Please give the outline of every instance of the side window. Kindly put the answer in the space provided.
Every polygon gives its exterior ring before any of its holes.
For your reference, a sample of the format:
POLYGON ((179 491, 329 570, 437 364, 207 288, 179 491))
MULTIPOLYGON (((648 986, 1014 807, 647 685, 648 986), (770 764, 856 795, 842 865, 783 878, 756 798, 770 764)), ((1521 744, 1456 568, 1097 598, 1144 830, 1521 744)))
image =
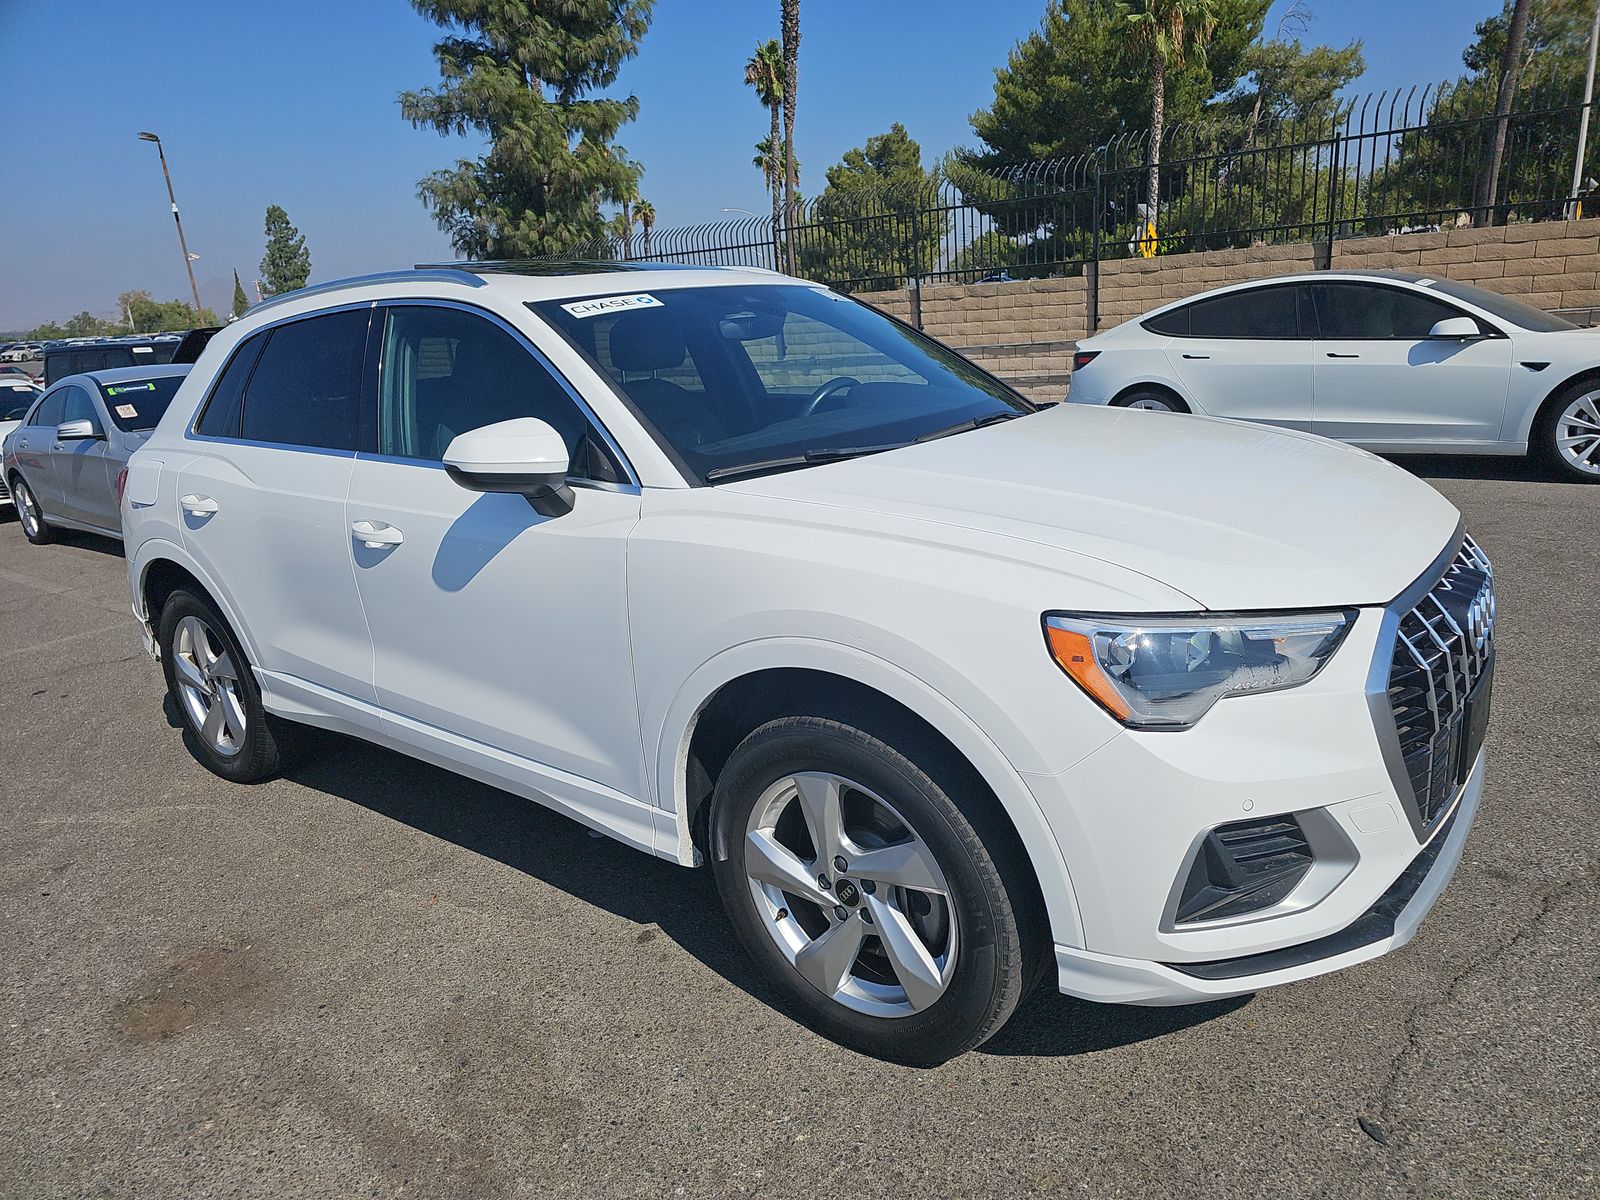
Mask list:
MULTIPOLYGON (((927 382, 908 367, 889 359, 846 332, 800 313, 786 313, 781 327, 764 336, 735 336, 743 315, 733 314, 722 322, 724 338, 741 343, 767 394, 789 393, 808 396, 824 384, 844 376, 863 382, 891 382, 923 385, 927 382)), ((764 334, 752 312, 752 334, 764 334)))
POLYGON ((451 440, 460 433, 514 418, 533 417, 549 423, 566 440, 572 476, 614 482, 621 477, 583 411, 546 367, 512 335, 484 317, 453 308, 421 305, 388 307, 381 358, 379 451, 389 455, 440 462, 451 440))
POLYGON ((1294 289, 1290 287, 1263 287, 1236 292, 1199 301, 1189 306, 1190 335, 1231 338, 1274 339, 1293 339, 1299 336, 1294 289))
POLYGON ((240 420, 244 390, 267 339, 267 332, 262 332, 249 337, 237 348, 215 383, 195 428, 196 433, 206 436, 238 438, 240 431, 240 420))
POLYGON ((1364 283, 1329 283, 1314 285, 1313 291, 1320 324, 1320 337, 1327 339, 1395 339, 1414 340, 1424 338, 1437 321, 1465 315, 1445 303, 1405 290, 1364 283))
POLYGON ((1155 333, 1170 336, 1188 336, 1190 332, 1190 310, 1193 305, 1186 305, 1142 322, 1145 329, 1155 333))
POLYGON ((245 393, 240 436, 248 440, 339 450, 360 449, 362 419, 361 406, 366 337, 371 311, 363 307, 295 321, 272 329, 245 393))
POLYGON ((61 420, 65 422, 88 420, 97 428, 103 427, 101 421, 88 391, 83 387, 73 386, 62 390, 64 394, 64 408, 61 420))
POLYGON ((46 396, 35 411, 31 425, 53 428, 61 423, 64 406, 64 394, 66 389, 59 389, 46 396))

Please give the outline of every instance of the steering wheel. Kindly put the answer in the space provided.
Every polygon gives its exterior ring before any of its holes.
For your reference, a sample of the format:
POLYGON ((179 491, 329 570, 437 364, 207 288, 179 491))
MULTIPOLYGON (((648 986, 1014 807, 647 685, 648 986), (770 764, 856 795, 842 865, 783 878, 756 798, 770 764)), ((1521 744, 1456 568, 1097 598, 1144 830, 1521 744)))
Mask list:
POLYGON ((814 414, 824 402, 839 392, 861 384, 857 378, 846 376, 839 376, 828 381, 815 390, 802 409, 800 415, 808 417, 814 414))

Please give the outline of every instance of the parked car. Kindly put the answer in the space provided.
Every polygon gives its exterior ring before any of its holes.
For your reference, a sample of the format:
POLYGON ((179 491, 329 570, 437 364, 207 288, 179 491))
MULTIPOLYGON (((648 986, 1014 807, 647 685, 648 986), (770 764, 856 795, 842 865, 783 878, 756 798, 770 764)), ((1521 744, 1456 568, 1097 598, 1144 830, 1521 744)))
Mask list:
POLYGON ((114 341, 99 339, 47 349, 44 354, 44 382, 49 386, 69 375, 135 366, 165 365, 171 361, 180 341, 146 339, 114 341))
POLYGON ((25 536, 35 545, 49 542, 56 527, 66 527, 121 538, 118 499, 125 463, 155 427, 188 372, 187 365, 104 370, 67 377, 40 395, 15 429, 0 444, 0 475, 14 499, 25 536))
MULTIPOLYGON (((0 446, 13 429, 17 428, 28 410, 41 393, 41 389, 25 379, 15 379, 0 374, 0 446)), ((4 477, 0 473, 0 507, 14 507, 11 494, 4 477)))
POLYGON ((936 1062, 994 1034, 1043 972, 1067 993, 1103 1001, 1170 1005, 1246 993, 1368 960, 1408 941, 1452 874, 1479 802, 1493 652, 1491 567, 1446 499, 1393 464, 1322 439, 1235 423, 1066 406, 1042 410, 909 326, 817 285, 758 271, 481 265, 372 276, 273 298, 222 330, 129 470, 122 509, 132 601, 200 762, 227 780, 258 781, 279 770, 300 722, 349 733, 529 797, 649 853, 689 866, 708 862, 737 937, 797 1013, 846 1045, 907 1062, 936 1062))
POLYGON ((34 360, 41 356, 41 347, 36 343, 17 343, 7 347, 4 351, 0 351, 0 361, 9 362, 21 362, 34 360))
POLYGON ((1162 308, 1079 343, 1068 400, 1075 403, 1190 412, 1249 420, 1341 439, 1379 453, 1536 454, 1566 479, 1600 483, 1600 330, 1581 328, 1511 297, 1441 277, 1401 272, 1325 271, 1225 287, 1162 308))

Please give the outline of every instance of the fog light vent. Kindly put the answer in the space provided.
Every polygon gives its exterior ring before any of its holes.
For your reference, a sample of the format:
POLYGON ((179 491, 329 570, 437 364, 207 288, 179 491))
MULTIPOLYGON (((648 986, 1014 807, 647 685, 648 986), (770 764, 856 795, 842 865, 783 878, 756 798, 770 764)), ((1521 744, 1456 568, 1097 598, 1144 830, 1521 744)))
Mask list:
POLYGON ((1232 918, 1269 907, 1287 896, 1311 866, 1314 857, 1298 820, 1292 815, 1281 815, 1221 825, 1211 830, 1202 843, 1179 899, 1175 918, 1179 925, 1232 918))

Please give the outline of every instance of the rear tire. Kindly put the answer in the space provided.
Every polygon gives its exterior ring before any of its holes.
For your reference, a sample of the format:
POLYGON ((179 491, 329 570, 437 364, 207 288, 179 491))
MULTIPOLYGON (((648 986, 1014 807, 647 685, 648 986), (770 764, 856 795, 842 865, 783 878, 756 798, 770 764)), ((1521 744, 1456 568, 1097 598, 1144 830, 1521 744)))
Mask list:
POLYGON ((1588 380, 1572 384, 1547 401, 1533 425, 1530 452, 1539 458, 1552 473, 1569 482, 1600 483, 1600 381, 1588 380))
POLYGON ((1150 385, 1137 385, 1111 401, 1112 406, 1151 411, 1187 413, 1191 411, 1185 403, 1169 391, 1150 385))
POLYGON ((232 630, 208 600, 184 590, 176 590, 163 603, 157 624, 157 635, 168 692, 185 726, 185 740, 195 757, 212 772, 232 782, 253 784, 276 776, 287 760, 294 733, 293 726, 266 713, 254 672, 232 630))
POLYGON ((48 545, 54 540, 54 531, 47 522, 35 496, 21 475, 13 475, 10 486, 17 515, 25 536, 33 545, 48 545))
POLYGON ((1039 973, 1041 923, 1033 909, 1033 892, 1011 864, 1005 846, 988 846, 932 771, 871 733, 833 719, 786 716, 750 733, 732 753, 716 784, 710 817, 713 870, 724 906, 746 950, 806 1025, 864 1054, 912 1065, 935 1065, 983 1042, 1004 1026, 1039 973))

